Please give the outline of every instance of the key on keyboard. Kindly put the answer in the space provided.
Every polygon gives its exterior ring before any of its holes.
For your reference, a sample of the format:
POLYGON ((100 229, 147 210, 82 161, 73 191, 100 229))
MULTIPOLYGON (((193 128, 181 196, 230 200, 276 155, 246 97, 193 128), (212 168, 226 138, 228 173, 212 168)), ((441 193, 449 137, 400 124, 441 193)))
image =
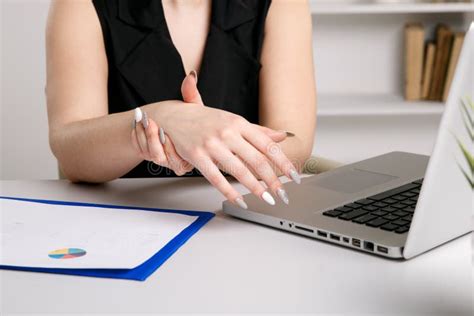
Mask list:
POLYGON ((323 215, 346 221, 351 221, 354 223, 397 233, 402 234, 408 231, 412 220, 423 179, 396 188, 344 205, 334 209, 323 212, 323 215))

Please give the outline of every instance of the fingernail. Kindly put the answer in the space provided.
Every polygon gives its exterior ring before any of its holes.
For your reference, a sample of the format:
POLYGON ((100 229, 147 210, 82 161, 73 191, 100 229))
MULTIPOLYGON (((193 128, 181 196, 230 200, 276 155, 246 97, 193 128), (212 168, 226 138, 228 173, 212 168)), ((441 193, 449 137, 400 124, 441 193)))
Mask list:
POLYGON ((144 128, 145 129, 147 129, 149 124, 148 119, 146 112, 143 112, 143 116, 141 121, 144 128))
POLYGON ((271 194, 266 191, 261 195, 263 196, 261 196, 264 201, 270 205, 275 205, 275 201, 273 197, 272 198, 271 194))
POLYGON ((301 178, 297 171, 293 169, 291 170, 290 171, 290 176, 294 182, 298 183, 296 184, 301 184, 301 178))
POLYGON ((277 191, 277 193, 280 198, 284 203, 288 205, 289 203, 289 199, 287 193, 283 188, 279 188, 277 191))
POLYGON ((277 131, 280 133, 282 133, 286 134, 286 137, 293 137, 296 135, 293 133, 288 131, 282 130, 277 131))
POLYGON ((194 70, 193 69, 190 73, 190 75, 191 75, 195 78, 196 82, 197 85, 198 81, 198 76, 196 71, 194 70))
POLYGON ((140 108, 137 107, 134 111, 135 117, 135 122, 137 122, 137 123, 141 121, 143 117, 143 114, 140 108))
POLYGON ((235 201, 239 206, 240 207, 244 209, 248 209, 248 207, 244 200, 241 198, 237 198, 235 201))
POLYGON ((159 136, 160 142, 164 145, 166 143, 166 139, 164 129, 160 127, 159 130, 159 136))

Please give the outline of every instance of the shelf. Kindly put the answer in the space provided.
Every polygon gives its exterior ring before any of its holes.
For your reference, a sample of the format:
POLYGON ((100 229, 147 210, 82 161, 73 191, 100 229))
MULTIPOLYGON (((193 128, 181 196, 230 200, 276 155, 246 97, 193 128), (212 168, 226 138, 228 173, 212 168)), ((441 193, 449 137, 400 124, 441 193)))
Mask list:
POLYGON ((449 2, 439 3, 410 3, 406 1, 394 2, 387 1, 383 3, 378 3, 375 1, 364 0, 366 1, 347 1, 343 2, 339 1, 325 1, 311 0, 311 12, 315 15, 329 15, 352 14, 390 14, 413 13, 463 13, 474 12, 474 4, 472 3, 449 2))
POLYGON ((354 116, 401 116, 408 115, 412 116, 417 115, 442 115, 444 108, 444 102, 421 101, 409 102, 404 100, 402 96, 396 95, 338 95, 320 95, 318 98, 318 117, 354 116))

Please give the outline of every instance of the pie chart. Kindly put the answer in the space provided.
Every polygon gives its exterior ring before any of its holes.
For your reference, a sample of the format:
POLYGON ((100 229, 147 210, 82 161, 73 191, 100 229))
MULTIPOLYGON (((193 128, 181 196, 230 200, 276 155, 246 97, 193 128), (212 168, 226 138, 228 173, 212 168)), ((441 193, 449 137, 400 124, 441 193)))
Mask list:
POLYGON ((72 259, 84 256, 86 253, 86 251, 82 249, 78 248, 62 248, 64 249, 60 249, 52 251, 48 254, 49 257, 53 259, 72 259))

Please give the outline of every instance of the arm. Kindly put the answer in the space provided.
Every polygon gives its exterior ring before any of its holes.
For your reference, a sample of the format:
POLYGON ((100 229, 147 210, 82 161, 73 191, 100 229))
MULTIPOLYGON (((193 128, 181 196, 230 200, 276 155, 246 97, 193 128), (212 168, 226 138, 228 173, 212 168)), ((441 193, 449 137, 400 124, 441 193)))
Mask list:
POLYGON ((126 173, 142 160, 131 144, 130 139, 131 124, 134 114, 130 112, 108 115, 107 85, 108 69, 101 29, 99 22, 91 1, 85 0, 74 1, 62 0, 52 2, 49 15, 46 34, 47 58, 47 79, 46 92, 50 132, 50 145, 65 175, 72 181, 102 182, 116 178, 126 173))
POLYGON ((260 80, 260 124, 278 130, 284 130, 294 132, 296 137, 287 138, 281 145, 283 150, 289 158, 298 168, 302 168, 304 163, 311 153, 313 144, 316 120, 316 95, 314 73, 312 42, 312 24, 308 1, 304 0, 289 1, 285 0, 273 0, 266 20, 265 35, 261 59, 263 65, 260 80))
MULTIPOLYGON (((158 127, 153 119, 149 119, 149 127, 145 130, 141 123, 136 128, 132 130, 133 112, 129 111, 108 116, 107 80, 108 67, 100 24, 96 13, 90 0, 62 0, 52 2, 48 21, 46 38, 47 52, 47 84, 46 91, 50 132, 50 144, 64 174, 72 181, 103 182, 117 178, 128 172, 143 160, 153 161, 162 166, 171 168, 178 174, 183 174, 190 168, 175 152, 171 142, 162 147, 158 140, 158 127), (147 139, 153 145, 147 146, 147 139)), ((152 112, 160 103, 144 106, 143 110, 152 112)))

